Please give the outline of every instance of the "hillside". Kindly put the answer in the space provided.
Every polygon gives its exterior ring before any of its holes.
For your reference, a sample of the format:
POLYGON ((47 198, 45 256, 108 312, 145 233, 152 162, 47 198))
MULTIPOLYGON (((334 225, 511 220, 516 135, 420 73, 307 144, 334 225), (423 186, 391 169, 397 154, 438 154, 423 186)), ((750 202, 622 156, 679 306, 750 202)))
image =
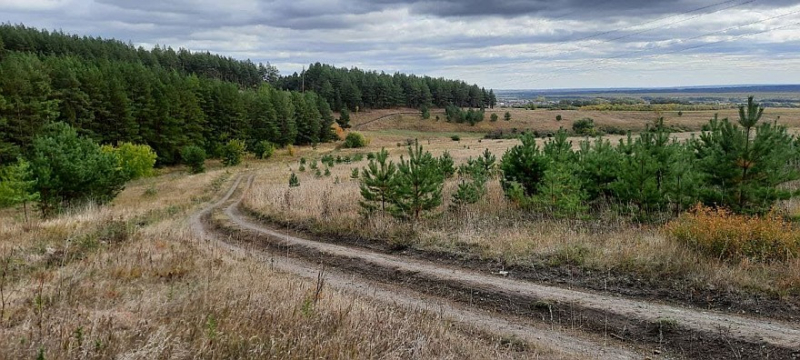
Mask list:
POLYGON ((333 110, 394 107, 399 105, 430 106, 447 101, 482 106, 491 102, 488 91, 459 81, 396 74, 390 77, 356 69, 336 69, 327 65, 313 64, 307 74, 281 77, 274 67, 207 53, 193 53, 186 49, 176 51, 169 47, 157 47, 149 50, 116 40, 66 34, 7 24, 0 26, 0 130, 0 164, 6 164, 25 154, 35 136, 50 122, 65 122, 101 144, 128 142, 148 144, 157 152, 159 165, 168 165, 180 162, 179 150, 188 145, 200 145, 212 156, 219 156, 222 146, 232 139, 244 140, 249 147, 263 140, 283 146, 318 143, 337 139, 331 128, 334 122, 333 110), (305 83, 297 84, 298 78, 307 78, 305 83), (382 86, 371 86, 375 80, 382 86))

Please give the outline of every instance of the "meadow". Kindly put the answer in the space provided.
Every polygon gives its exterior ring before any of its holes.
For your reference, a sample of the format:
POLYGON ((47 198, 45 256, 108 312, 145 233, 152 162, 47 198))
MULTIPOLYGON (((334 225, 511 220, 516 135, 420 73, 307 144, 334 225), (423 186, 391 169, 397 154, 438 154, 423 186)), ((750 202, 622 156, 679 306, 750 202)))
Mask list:
MULTIPOLYGON (((727 232, 742 233, 743 238, 758 236, 746 233, 741 224, 775 233, 786 233, 790 244, 796 244, 800 234, 790 219, 798 215, 798 202, 794 199, 778 203, 775 211, 782 217, 769 219, 731 216, 692 217, 695 211, 673 221, 643 222, 614 210, 615 205, 609 203, 594 211, 597 216, 566 218, 520 208, 505 195, 498 176, 488 180, 485 196, 475 204, 453 208, 451 199, 459 184, 466 180, 458 176, 445 181, 441 205, 414 224, 384 215, 364 216, 360 202, 359 180, 352 175, 367 165, 366 155, 386 147, 395 163, 408 156, 406 147, 415 139, 436 157, 448 151, 458 166, 488 150, 499 159, 506 150, 520 143, 517 139, 483 139, 480 130, 514 125, 544 129, 570 124, 571 115, 560 122, 554 120, 555 110, 512 110, 512 121, 482 122, 475 126, 437 121, 410 114, 384 118, 360 128, 371 141, 365 149, 340 149, 330 145, 304 150, 292 157, 279 157, 257 176, 250 196, 246 197, 243 206, 253 215, 274 224, 315 234, 333 241, 366 242, 381 244, 388 249, 410 249, 431 254, 448 254, 464 264, 514 270, 523 278, 602 290, 607 289, 643 297, 654 297, 709 307, 773 313, 780 316, 795 316, 800 292, 800 259, 791 255, 784 261, 755 261, 751 258, 733 260, 709 256, 687 246, 678 234, 681 230, 698 232, 696 237, 712 243, 727 232), (347 160, 330 167, 319 161, 324 155, 347 160), (291 173, 298 175, 300 186, 292 189, 286 185, 291 173), (306 159, 305 171, 300 171, 300 158, 306 159), (309 166, 313 161, 320 170, 320 176, 309 166), (760 301, 760 306, 749 306, 760 301)), ((614 124, 626 129, 637 130, 653 124, 653 113, 625 112, 575 112, 574 117, 592 116, 597 125, 614 124)), ((665 122, 699 130, 713 113, 699 112, 665 118, 665 122)), ((780 124, 800 125, 800 113, 795 109, 769 109, 762 121, 780 117, 780 124)), ((354 118, 356 125, 384 114, 366 113, 354 118)), ((696 131, 670 135, 680 141, 698 135, 696 131)), ((572 148, 576 149, 583 137, 571 137, 572 148)), ((613 144, 625 137, 620 135, 607 135, 613 144)), ((722 111, 721 116, 737 116, 722 111)), ((547 139, 538 139, 540 145, 547 139)))
POLYGON ((389 305, 371 298, 327 286, 318 294, 316 281, 280 271, 256 258, 234 254, 193 234, 186 219, 228 188, 232 177, 242 169, 222 169, 219 163, 211 163, 207 173, 189 176, 183 168, 163 169, 160 175, 132 182, 110 205, 77 208, 49 219, 32 218, 28 223, 17 209, 4 209, 0 215, 0 347, 2 358, 81 359, 119 358, 126 359, 310 358, 349 359, 353 358, 422 359, 433 358, 454 359, 475 356, 483 358, 563 358, 560 352, 542 347, 521 350, 499 336, 487 334, 468 326, 456 326, 421 309, 389 305))

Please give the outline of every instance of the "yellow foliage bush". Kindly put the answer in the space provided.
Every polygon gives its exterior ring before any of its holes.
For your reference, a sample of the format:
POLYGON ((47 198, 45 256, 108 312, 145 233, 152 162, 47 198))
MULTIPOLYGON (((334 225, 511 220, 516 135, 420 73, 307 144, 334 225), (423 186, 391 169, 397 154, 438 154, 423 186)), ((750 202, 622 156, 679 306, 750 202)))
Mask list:
POLYGON ((345 132, 344 131, 341 127, 341 126, 335 123, 332 126, 339 141, 340 140, 344 140, 346 136, 345 132))
POLYGON ((665 225, 664 230, 672 238, 706 255, 720 259, 737 261, 745 259, 762 262, 783 261, 795 258, 800 251, 800 229, 776 214, 772 213, 762 216, 750 216, 734 214, 724 208, 710 208, 698 204, 688 213, 665 225))

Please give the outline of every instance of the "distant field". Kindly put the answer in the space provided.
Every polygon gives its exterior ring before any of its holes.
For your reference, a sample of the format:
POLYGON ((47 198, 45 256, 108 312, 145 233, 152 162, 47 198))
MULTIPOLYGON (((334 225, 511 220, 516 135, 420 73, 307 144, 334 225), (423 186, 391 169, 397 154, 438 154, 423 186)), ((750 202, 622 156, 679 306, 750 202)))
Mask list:
POLYGON ((549 100, 607 98, 605 99, 633 98, 646 99, 665 98, 695 101, 715 101, 739 103, 746 101, 747 97, 752 95, 758 100, 770 99, 784 101, 792 103, 800 103, 800 86, 794 85, 768 85, 766 86, 752 86, 685 88, 637 89, 586 89, 564 90, 496 90, 497 98, 509 100, 513 99, 522 100, 543 97, 549 100))
MULTIPOLYGON (((659 117, 664 117, 666 125, 679 127, 691 131, 697 131, 718 113, 720 118, 738 119, 738 110, 732 109, 713 111, 683 111, 681 116, 676 112, 612 111, 555 110, 529 110, 514 108, 497 108, 486 110, 485 120, 475 125, 451 123, 446 122, 444 113, 437 110, 431 112, 431 119, 424 120, 411 109, 378 110, 358 113, 351 116, 353 126, 361 131, 376 131, 388 135, 402 135, 402 131, 444 133, 478 133, 483 134, 498 130, 509 131, 516 130, 545 131, 555 131, 562 127, 570 130, 574 121, 588 117, 594 119, 596 126, 601 127, 638 131, 642 130, 659 117), (496 113, 500 119, 495 122, 489 121, 492 113, 496 113), (510 121, 503 120, 503 116, 507 110, 512 116, 510 121), (563 116, 561 121, 556 120, 557 115, 563 116), (392 116, 393 112, 403 114, 392 116), (435 120, 438 115, 440 120, 435 120)), ((763 116, 764 120, 773 121, 779 118, 779 122, 791 128, 800 128, 800 108, 767 108, 763 116)))

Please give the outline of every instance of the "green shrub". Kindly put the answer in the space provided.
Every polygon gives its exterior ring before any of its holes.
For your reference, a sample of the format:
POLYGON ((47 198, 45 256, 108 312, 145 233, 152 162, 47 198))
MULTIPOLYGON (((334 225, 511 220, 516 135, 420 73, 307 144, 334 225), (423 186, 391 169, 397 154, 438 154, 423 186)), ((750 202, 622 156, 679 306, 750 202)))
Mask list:
POLYGON ((511 188, 512 183, 516 183, 523 191, 525 196, 530 196, 536 193, 543 178, 550 160, 539 148, 533 135, 525 132, 520 138, 522 144, 514 146, 503 155, 501 163, 501 169, 503 173, 503 178, 502 183, 507 195, 512 195, 508 192, 511 188))
POLYGON ((499 117, 496 113, 492 113, 490 117, 490 121, 493 122, 494 122, 498 121, 499 117))
POLYGON ((362 148, 367 146, 368 142, 364 135, 360 133, 356 132, 350 132, 346 137, 344 141, 343 148, 362 148))
MULTIPOLYGON (((274 144, 266 140, 257 142, 254 146, 253 151, 257 158, 262 159, 269 159, 273 154, 276 148, 274 144)), ((301 161, 302 163, 302 158, 301 161)))
POLYGON ((108 145, 102 146, 103 152, 112 153, 118 158, 120 168, 127 178, 132 180, 153 175, 153 168, 156 162, 157 156, 150 146, 143 144, 137 145, 125 142, 116 147, 113 147, 108 145))
POLYGON ((430 119, 430 111, 428 107, 423 105, 421 108, 421 115, 422 119, 426 119, 424 120, 430 119))
POLYGON ((36 137, 33 141, 30 158, 31 178, 36 180, 32 190, 40 193, 40 205, 43 215, 49 215, 63 204, 70 205, 83 201, 91 201, 99 203, 105 203, 113 199, 123 188, 128 178, 120 168, 118 156, 102 151, 99 145, 88 138, 78 136, 76 130, 64 123, 53 123, 44 128, 41 135, 36 137))
POLYGON ((299 179, 293 171, 290 176, 289 183, 289 187, 299 187, 300 184, 299 179))
POLYGON ((452 157, 449 152, 446 151, 437 159, 438 163, 438 167, 444 178, 450 178, 454 175, 456 170, 454 165, 454 161, 452 157))
POLYGON ((204 172, 205 168, 206 152, 201 147, 193 145, 184 147, 181 151, 181 157, 184 163, 190 167, 190 172, 195 174, 204 172))
POLYGON ((584 118, 574 122, 572 125, 572 129, 576 134, 584 136, 592 136, 596 135, 595 125, 593 119, 589 118, 584 118))
POLYGON ((460 141, 461 139, 459 135, 452 135, 451 138, 452 141, 460 141))
POLYGON ((228 142, 222 149, 222 163, 226 166, 234 166, 240 164, 246 148, 244 141, 235 139, 228 142))

